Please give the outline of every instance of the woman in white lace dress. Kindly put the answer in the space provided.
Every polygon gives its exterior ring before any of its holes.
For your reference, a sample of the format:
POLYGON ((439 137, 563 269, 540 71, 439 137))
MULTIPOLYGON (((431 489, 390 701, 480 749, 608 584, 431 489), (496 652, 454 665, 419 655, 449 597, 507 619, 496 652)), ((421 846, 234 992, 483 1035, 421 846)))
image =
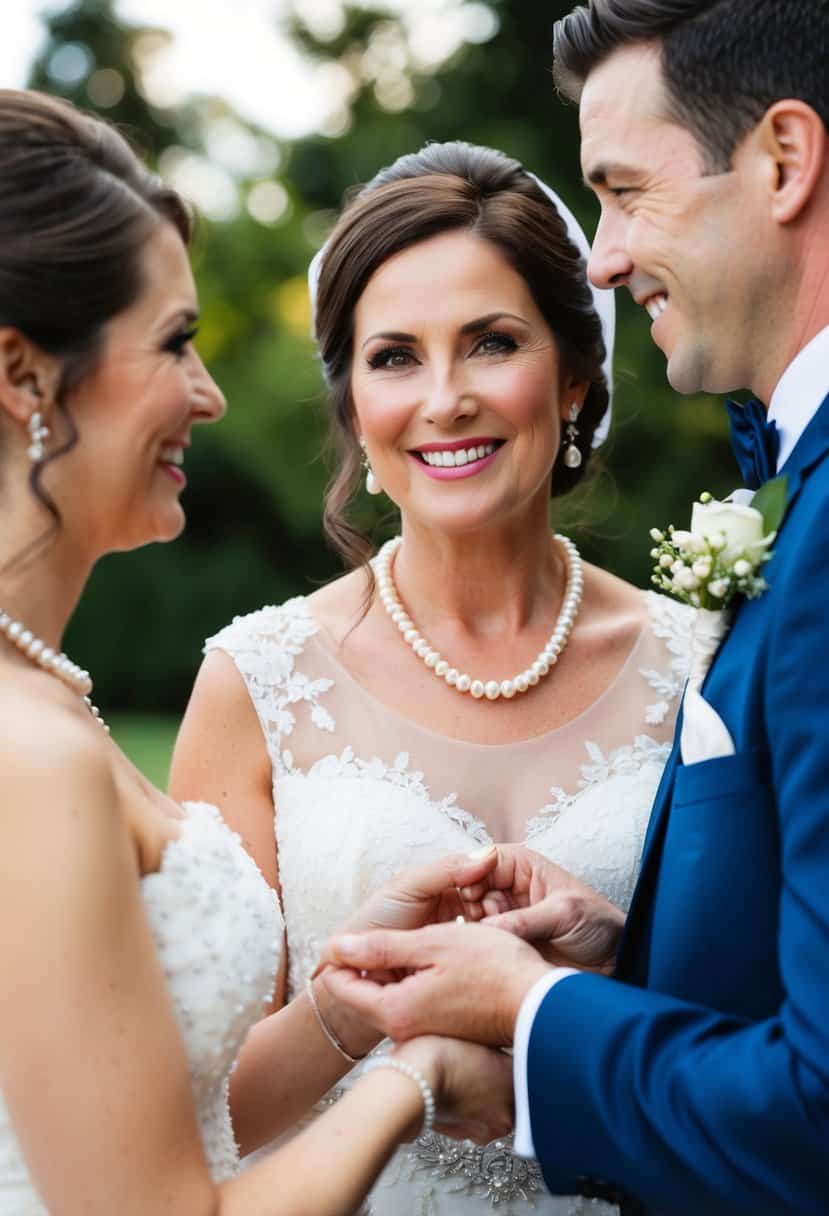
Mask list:
MULTIPOLYGON (((577 484, 607 427, 612 316, 608 301, 586 284, 583 236, 559 201, 517 163, 490 149, 434 144, 381 172, 344 212, 315 266, 316 330, 343 460, 325 505, 328 534, 358 569, 316 593, 237 619, 212 640, 181 734, 172 775, 176 791, 220 801, 282 899, 287 935, 286 999, 300 993, 331 930, 364 896, 406 864, 489 841, 526 841, 625 908, 630 897, 650 805, 667 754, 687 662, 690 618, 684 609, 581 562, 573 545, 550 531, 550 501, 577 484), (344 518, 363 463, 369 492, 383 491, 400 509, 402 535, 367 566, 366 545, 344 518)), ((548 1197, 536 1167, 513 1156, 503 1140, 481 1149, 430 1134, 398 1154, 369 1199, 375 1216, 460 1216, 499 1211, 581 1212, 585 1201, 548 1197)))
MULTIPOLYGON (((0 90, 0 692, 0 1211, 4 1216, 290 1215, 342 1216, 354 1211, 396 1144, 421 1126, 431 1085, 439 1112, 475 1134, 508 1124, 509 1081, 505 1058, 445 1040, 423 1040, 364 1079, 343 1105, 254 1169, 238 1174, 239 1152, 268 1140, 320 1097, 345 1070, 332 1036, 349 1037, 350 1025, 320 1001, 325 1030, 307 995, 283 1013, 261 1021, 272 991, 283 940, 278 900, 237 838, 210 804, 177 804, 150 786, 111 742, 89 700, 89 675, 56 651, 93 563, 106 552, 175 537, 183 527, 181 465, 193 426, 221 418, 225 402, 191 345, 198 304, 185 250, 191 226, 183 201, 142 168, 116 131, 42 95, 0 90), (241 1043, 256 1024, 245 1059, 258 1067, 240 1075, 231 1124, 227 1082, 241 1043), (489 1116, 490 1085, 503 1096, 489 1116)), ((427 891, 417 874, 396 882, 363 910, 358 920, 426 920, 452 910, 441 890, 484 862, 460 859, 427 891)))

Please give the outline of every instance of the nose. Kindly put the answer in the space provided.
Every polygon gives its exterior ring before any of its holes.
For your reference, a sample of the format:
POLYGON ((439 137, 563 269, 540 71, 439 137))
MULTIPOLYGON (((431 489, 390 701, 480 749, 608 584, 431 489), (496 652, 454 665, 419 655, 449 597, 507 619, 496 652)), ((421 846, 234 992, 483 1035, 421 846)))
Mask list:
POLYGON ((193 405, 192 410, 195 422, 210 423, 217 422, 223 418, 227 409, 227 403, 223 392, 208 371, 199 357, 195 356, 197 363, 193 389, 193 405))
POLYGON ((450 374, 436 376, 431 386, 424 404, 423 416, 428 422, 449 429, 453 423, 474 416, 479 410, 477 399, 464 384, 459 382, 450 374))
POLYGON ((603 210, 595 236, 588 262, 588 277, 596 287, 608 289, 619 287, 627 283, 634 269, 625 241, 625 224, 621 217, 612 215, 603 210))

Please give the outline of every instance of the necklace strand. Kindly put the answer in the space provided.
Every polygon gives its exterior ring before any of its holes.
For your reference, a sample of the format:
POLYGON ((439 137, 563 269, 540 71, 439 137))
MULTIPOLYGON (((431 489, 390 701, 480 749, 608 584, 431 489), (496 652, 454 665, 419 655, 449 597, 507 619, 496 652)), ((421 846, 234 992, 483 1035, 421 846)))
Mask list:
POLYGON ((555 538, 564 549, 567 559, 567 580, 563 600, 554 631, 543 649, 529 666, 513 678, 500 681, 475 679, 451 665, 418 630, 401 602, 392 573, 393 560, 403 540, 398 536, 385 543, 376 558, 377 579, 381 601, 405 641, 431 671, 457 692, 494 701, 500 698, 510 699, 536 685, 546 676, 557 662, 571 634, 583 595, 583 577, 582 562, 575 544, 569 538, 555 533, 555 538))
POLYGON ((109 728, 97 708, 90 699, 93 683, 89 673, 62 653, 57 652, 32 633, 21 621, 13 619, 7 612, 0 610, 0 633, 33 663, 58 679, 72 691, 81 697, 93 716, 109 734, 109 728))

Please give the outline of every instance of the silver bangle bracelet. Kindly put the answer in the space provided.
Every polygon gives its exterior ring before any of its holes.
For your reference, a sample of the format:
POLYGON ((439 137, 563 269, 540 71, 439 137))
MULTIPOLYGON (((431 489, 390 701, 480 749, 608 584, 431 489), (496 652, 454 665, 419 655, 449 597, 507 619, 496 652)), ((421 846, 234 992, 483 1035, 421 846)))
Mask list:
POLYGON ((362 1071, 363 1075, 380 1068, 392 1068, 409 1078, 416 1083, 420 1091, 424 1106, 424 1116, 419 1135, 425 1135, 433 1131, 436 1110, 436 1106, 434 1094, 427 1080, 420 1071, 408 1063, 390 1055, 383 1054, 369 1058, 362 1071))
POLYGON ((306 989, 311 1005, 321 1029, 329 1042, 344 1060, 352 1066, 358 1063, 366 1057, 355 1057, 350 1054, 329 1026, 321 1013, 313 988, 312 978, 307 980, 306 989))

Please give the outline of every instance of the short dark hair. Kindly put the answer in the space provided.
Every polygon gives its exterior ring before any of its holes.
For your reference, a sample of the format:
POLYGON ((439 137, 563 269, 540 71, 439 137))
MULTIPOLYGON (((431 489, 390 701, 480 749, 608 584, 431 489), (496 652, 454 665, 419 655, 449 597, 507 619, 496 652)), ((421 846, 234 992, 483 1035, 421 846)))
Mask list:
POLYGON ((576 101, 590 72, 617 49, 630 44, 651 43, 659 45, 670 118, 689 129, 700 143, 710 172, 727 170, 736 148, 772 104, 786 98, 797 98, 812 107, 829 129, 829 72, 826 65, 829 42, 829 4, 824 0, 590 0, 556 23, 554 35, 554 76, 560 92, 576 101))
POLYGON ((582 256, 567 234, 566 225, 551 201, 519 162, 491 149, 458 141, 428 145, 418 153, 402 156, 364 187, 343 213, 327 244, 321 268, 316 305, 316 333, 329 392, 332 428, 341 462, 327 494, 324 518, 328 537, 350 564, 359 565, 368 549, 365 540, 349 526, 344 513, 359 478, 360 452, 354 433, 350 385, 354 310, 371 276, 391 256, 443 232, 467 229, 497 248, 524 280, 558 344, 568 372, 590 385, 579 420, 578 444, 583 457, 580 469, 569 468, 560 455, 553 470, 552 493, 559 494, 577 484, 588 462, 592 438, 608 404, 608 387, 603 369, 605 347, 600 319, 595 311, 582 256))
MULTIPOLYGON (((58 458, 78 437, 65 405, 66 397, 97 365, 105 323, 136 301, 142 287, 140 258, 145 245, 163 220, 171 222, 186 245, 191 240, 192 216, 183 200, 140 162, 123 136, 110 124, 78 110, 69 102, 33 91, 0 89, 0 326, 16 328, 42 350, 61 359, 61 372, 55 404, 66 416, 70 436, 63 446, 50 452, 43 463, 58 458)), ((58 521, 58 510, 39 485, 42 464, 36 463, 31 474, 32 490, 58 521)))

